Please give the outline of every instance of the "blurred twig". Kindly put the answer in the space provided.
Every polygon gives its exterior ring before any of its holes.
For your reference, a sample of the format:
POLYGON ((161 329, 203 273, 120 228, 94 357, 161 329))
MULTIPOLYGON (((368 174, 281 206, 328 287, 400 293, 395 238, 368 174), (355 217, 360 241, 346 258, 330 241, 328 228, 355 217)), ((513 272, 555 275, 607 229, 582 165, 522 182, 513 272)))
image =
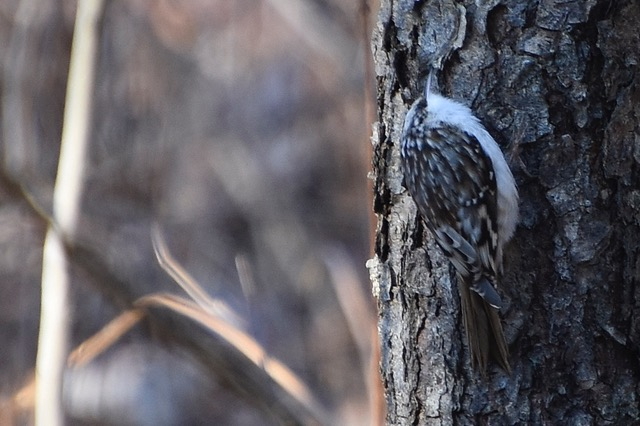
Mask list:
MULTIPOLYGON (((70 238, 75 234, 83 183, 83 168, 90 124, 91 101, 97 40, 97 25, 102 9, 102 0, 81 0, 78 5, 71 55, 59 163, 53 197, 53 215, 61 233, 70 238)), ((68 342, 68 287, 67 260, 64 244, 59 232, 50 226, 45 239, 43 253, 40 331, 36 364, 36 389, 35 424, 41 426, 57 426, 63 424, 64 417, 61 399, 62 375, 68 342)))
POLYGON ((347 260, 348 256, 336 247, 326 251, 324 257, 330 274, 332 283, 351 335, 358 349, 362 367, 362 375, 367 386, 371 419, 368 423, 372 425, 383 425, 384 410, 383 390, 378 369, 379 363, 379 345, 376 322, 373 312, 373 303, 363 292, 356 272, 347 260))
POLYGON ((241 325, 243 322, 239 315, 228 306, 224 301, 211 297, 207 293, 195 280, 172 256, 168 249, 165 241, 162 235, 158 224, 155 224, 152 229, 152 241, 155 254, 159 264, 166 273, 173 278, 176 283, 203 309, 212 315, 220 317, 237 326, 241 325))
POLYGON ((214 363, 213 367, 217 372, 226 371, 223 375, 241 390, 249 394, 253 403, 271 410, 279 406, 277 412, 282 422, 286 423, 292 420, 301 424, 327 424, 328 420, 327 415, 306 386, 292 371, 279 361, 269 356, 261 345, 237 326, 241 323, 240 317, 227 305, 222 301, 211 298, 204 290, 171 255, 157 225, 152 230, 153 247, 160 265, 187 293, 195 303, 186 300, 173 295, 155 294, 140 298, 134 305, 147 308, 158 307, 168 308, 197 322, 218 336, 222 345, 229 346, 231 350, 222 364, 215 364, 215 359, 206 360, 208 364, 214 363), (244 382, 248 377, 251 383, 248 387, 244 382), (223 367, 230 365, 230 370, 223 367))
POLYGON ((28 376, 23 386, 9 398, 0 398, 0 425, 5 426, 10 426, 26 424, 30 424, 34 421, 29 417, 32 415, 35 401, 35 376, 32 371, 28 376), (30 420, 27 422, 27 417, 30 420))
POLYGON ((68 364, 73 367, 80 367, 90 362, 112 345, 123 335, 127 332, 143 318, 144 312, 139 309, 132 309, 124 312, 110 322, 97 333, 74 349, 68 358, 68 364))
MULTIPOLYGON (((285 424, 293 421, 297 424, 328 424, 328 418, 324 411, 306 386, 292 371, 279 361, 269 356, 262 346, 250 336, 223 319, 212 315, 194 303, 173 295, 165 294, 154 294, 139 299, 136 305, 145 308, 167 308, 196 322, 212 332, 234 352, 228 356, 224 363, 229 363, 230 370, 226 373, 232 373, 227 379, 231 378, 237 384, 244 385, 243 381, 249 379, 251 383, 250 387, 241 386, 251 393, 253 403, 264 407, 271 411, 276 411, 278 419, 285 424)), ((216 362, 210 359, 207 363, 216 362)))
MULTIPOLYGON (((79 367, 91 361, 110 346, 142 318, 145 312, 158 314, 161 308, 169 317, 168 321, 175 325, 179 324, 172 332, 174 342, 186 338, 187 341, 196 342, 186 346, 192 354, 197 356, 207 369, 214 372, 216 380, 230 385, 238 391, 255 406, 261 407, 282 424, 320 425, 329 424, 328 416, 307 387, 292 371, 279 361, 269 356, 259 343, 250 336, 223 319, 211 314, 195 303, 171 294, 154 294, 140 298, 135 304, 137 307, 122 314, 113 320, 97 333, 77 347, 69 357, 69 364, 73 367, 79 367), (201 325, 207 331, 203 334, 195 329, 192 322, 183 323, 180 318, 187 318, 201 325), (176 339, 175 335, 181 335, 181 339, 176 339), (195 341, 192 336, 199 336, 195 341)), ((157 315, 153 315, 149 318, 157 324, 163 322, 157 315)))

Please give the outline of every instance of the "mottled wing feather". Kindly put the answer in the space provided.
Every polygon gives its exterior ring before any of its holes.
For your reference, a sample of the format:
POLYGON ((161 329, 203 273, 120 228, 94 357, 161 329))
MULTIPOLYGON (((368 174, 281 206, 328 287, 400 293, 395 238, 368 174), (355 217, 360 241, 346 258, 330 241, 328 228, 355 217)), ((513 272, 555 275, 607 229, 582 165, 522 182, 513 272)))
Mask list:
MULTIPOLYGON (((401 150, 406 185, 418 207, 421 215, 437 241, 457 271, 463 321, 465 326, 472 364, 484 372, 491 356, 506 370, 510 371, 507 346, 497 308, 501 307, 501 300, 495 289, 498 249, 498 226, 497 187, 493 164, 476 137, 465 133, 463 128, 485 131, 472 126, 457 126, 453 128, 438 123, 446 122, 446 111, 440 110, 430 113, 425 99, 421 98, 412 106, 405 119, 401 150)), ((451 101, 435 97, 435 107, 447 108, 459 116, 452 122, 458 122, 466 113, 469 120, 476 120, 469 110, 459 108, 451 101)))
POLYGON ((460 275, 470 280, 470 285, 483 284, 481 288, 472 288, 479 293, 483 293, 489 303, 499 302, 499 298, 491 285, 495 280, 496 273, 497 229, 496 180, 491 161, 475 137, 465 133, 461 133, 447 126, 421 130, 419 134, 412 134, 411 130, 404 135, 402 155, 407 186, 428 226, 460 275), (489 284, 482 278, 487 277, 489 284))

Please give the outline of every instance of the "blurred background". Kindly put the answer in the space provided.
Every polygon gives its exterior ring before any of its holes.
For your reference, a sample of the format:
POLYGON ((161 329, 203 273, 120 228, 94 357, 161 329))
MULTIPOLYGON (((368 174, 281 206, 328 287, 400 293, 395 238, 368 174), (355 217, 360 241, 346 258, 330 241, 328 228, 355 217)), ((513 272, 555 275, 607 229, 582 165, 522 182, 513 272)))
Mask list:
MULTIPOLYGON (((152 250, 151 229, 156 222, 173 256, 211 296, 223 301, 238 316, 226 318, 304 381, 334 424, 371 424, 375 417, 375 330, 375 311, 364 264, 369 255, 372 223, 368 174, 372 106, 368 38, 378 5, 374 2, 346 0, 115 0, 106 2, 102 20, 93 101, 93 115, 78 240, 93 253, 88 259, 72 260, 71 349, 100 330, 139 297, 162 291, 184 296, 184 292, 160 268, 152 250)), ((76 2, 55 0, 0 0, 0 130, 4 183, 0 191, 0 424, 32 424, 30 392, 37 349, 42 247, 46 224, 6 181, 19 182, 45 211, 50 211, 57 164, 76 2)), ((187 346, 158 338, 146 322, 141 323, 83 368, 70 368, 65 376, 64 391, 68 424, 278 424, 256 402, 205 369, 187 346)))

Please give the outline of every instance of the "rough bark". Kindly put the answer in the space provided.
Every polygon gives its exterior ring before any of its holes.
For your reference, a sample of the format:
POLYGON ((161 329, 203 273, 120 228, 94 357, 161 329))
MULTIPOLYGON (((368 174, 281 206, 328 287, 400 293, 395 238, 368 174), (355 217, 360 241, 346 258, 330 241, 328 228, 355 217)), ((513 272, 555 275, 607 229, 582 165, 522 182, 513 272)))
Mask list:
POLYGON ((386 391, 387 424, 629 424, 639 421, 640 290, 637 285, 640 277, 640 83, 637 65, 640 59, 640 5, 632 1, 524 1, 382 0, 374 40, 378 95, 378 122, 374 129, 375 213, 379 216, 374 258, 369 265, 379 309, 379 326, 382 348, 381 370, 386 391), (439 72, 440 92, 470 105, 499 142, 508 159, 519 186, 521 219, 513 241, 508 247, 500 289, 507 306, 501 312, 510 349, 513 372, 510 376, 494 366, 484 378, 471 370, 459 313, 459 298, 445 259, 426 231, 402 182, 398 148, 404 115, 424 84, 424 73, 431 66, 443 69, 439 72))

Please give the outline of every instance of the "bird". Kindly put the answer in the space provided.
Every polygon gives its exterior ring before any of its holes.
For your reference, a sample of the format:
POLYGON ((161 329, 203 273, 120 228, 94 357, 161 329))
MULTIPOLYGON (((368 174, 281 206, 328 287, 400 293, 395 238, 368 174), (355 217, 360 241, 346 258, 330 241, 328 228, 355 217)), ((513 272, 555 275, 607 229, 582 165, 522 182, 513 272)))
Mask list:
POLYGON ((406 115, 401 138, 400 151, 405 184, 427 227, 455 270, 461 302, 462 317, 473 367, 485 372, 490 359, 495 360, 505 371, 510 372, 509 353, 499 313, 504 304, 497 290, 498 277, 502 270, 505 245, 513 236, 518 220, 518 207, 519 197, 514 177, 499 146, 480 121, 466 105, 431 91, 432 72, 428 77, 423 95, 414 102, 406 115))

